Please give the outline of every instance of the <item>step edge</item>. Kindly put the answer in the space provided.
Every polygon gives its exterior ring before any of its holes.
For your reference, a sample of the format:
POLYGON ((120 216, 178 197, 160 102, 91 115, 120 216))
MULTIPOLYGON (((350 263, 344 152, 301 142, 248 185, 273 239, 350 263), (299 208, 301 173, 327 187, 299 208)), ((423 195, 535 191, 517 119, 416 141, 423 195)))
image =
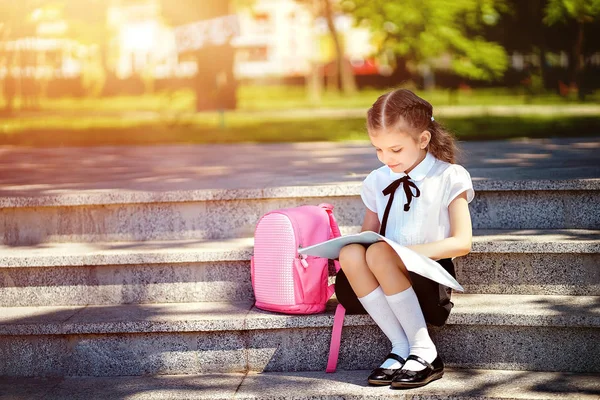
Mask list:
MULTIPOLYGON (((143 321, 132 321, 76 322, 77 316, 87 308, 98 310, 112 308, 129 308, 143 305, 127 306, 82 306, 60 307, 35 307, 38 316, 28 323, 10 322, 0 322, 0 335, 8 336, 102 334, 161 333, 242 331, 252 331, 282 329, 330 328, 333 323, 336 301, 330 301, 327 312, 310 315, 288 315, 272 313, 258 309, 249 302, 228 303, 239 307, 239 311, 235 316, 222 312, 219 317, 213 314, 211 318, 202 318, 185 322, 169 320, 143 321), (69 316, 63 321, 35 321, 44 308, 51 310, 68 310, 69 316)), ((480 310, 468 308, 463 311, 455 307, 448 320, 446 325, 503 326, 573 328, 600 328, 600 313, 592 314, 576 308, 559 314, 545 315, 529 312, 530 308, 526 307, 519 308, 512 314, 508 314, 486 310, 480 310)), ((559 303, 573 297, 578 297, 578 301, 587 304, 600 304, 600 296, 511 295, 498 295, 482 294, 462 295, 458 294, 454 296, 467 296, 471 298, 484 298, 499 308, 507 305, 502 299, 512 298, 533 300, 537 299, 554 300, 559 303)), ((367 315, 347 315, 344 321, 344 326, 375 326, 374 321, 367 315)), ((206 307, 207 303, 185 303, 187 307, 201 304, 206 307)), ((29 308, 27 307, 0 307, 1 309, 29 308)), ((460 306, 460 298, 454 297, 455 302, 460 306)), ((165 304, 153 304, 157 309, 165 304)), ((211 303, 222 305, 226 303, 211 303)))
MULTIPOLYGON (((146 264, 178 264, 224 262, 249 262, 253 252, 253 245, 243 245, 233 249, 217 249, 198 251, 186 249, 176 249, 165 251, 156 251, 132 250, 127 252, 110 254, 110 250, 96 250, 89 253, 55 255, 51 254, 21 255, 0 255, 0 269, 58 267, 135 265, 146 264)), ((596 240, 574 241, 569 240, 538 242, 495 240, 474 242, 470 254, 600 254, 600 239, 596 240)))
MULTIPOLYGON (((255 200, 285 198, 301 198, 358 197, 360 193, 361 181, 350 183, 331 184, 310 186, 292 186, 250 189, 212 189, 190 190, 160 192, 156 191, 108 190, 99 190, 81 191, 77 193, 59 194, 40 196, 3 196, 0 200, 0 209, 7 208, 48 207, 132 204, 157 203, 177 203, 211 201, 242 200, 255 200)), ((473 184, 475 192, 519 191, 600 191, 600 178, 556 180, 502 180, 474 179, 473 184)))

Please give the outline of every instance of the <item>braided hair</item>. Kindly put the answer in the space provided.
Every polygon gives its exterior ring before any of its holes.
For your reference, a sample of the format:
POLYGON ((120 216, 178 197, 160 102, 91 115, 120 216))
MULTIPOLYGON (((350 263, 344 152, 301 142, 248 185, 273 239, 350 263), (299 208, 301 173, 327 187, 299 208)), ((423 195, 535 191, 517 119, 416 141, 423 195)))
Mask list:
POLYGON ((441 125, 433 119, 433 108, 431 104, 407 89, 397 89, 379 97, 367 112, 367 128, 370 134, 383 129, 396 129, 404 123, 415 140, 425 129, 432 134, 427 149, 434 157, 446 162, 455 163, 457 150, 455 137, 441 125))

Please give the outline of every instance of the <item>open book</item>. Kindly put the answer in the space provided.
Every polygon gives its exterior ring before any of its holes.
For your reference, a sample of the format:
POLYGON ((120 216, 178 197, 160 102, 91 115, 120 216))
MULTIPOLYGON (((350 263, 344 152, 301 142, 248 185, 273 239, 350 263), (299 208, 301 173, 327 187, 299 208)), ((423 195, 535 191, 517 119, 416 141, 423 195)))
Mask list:
POLYGON ((345 246, 352 243, 369 244, 379 241, 385 241, 393 248, 404 263, 407 269, 412 272, 420 275, 458 291, 464 292, 464 288, 442 267, 436 262, 375 232, 371 231, 365 231, 360 233, 338 237, 318 244, 298 249, 299 254, 309 255, 333 259, 338 258, 340 250, 345 246))

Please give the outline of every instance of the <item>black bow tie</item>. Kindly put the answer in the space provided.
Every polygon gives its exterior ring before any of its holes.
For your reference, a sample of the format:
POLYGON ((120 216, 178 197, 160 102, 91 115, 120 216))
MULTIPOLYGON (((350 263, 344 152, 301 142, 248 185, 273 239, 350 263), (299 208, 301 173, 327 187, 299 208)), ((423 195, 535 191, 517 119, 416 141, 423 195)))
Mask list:
POLYGON ((396 180, 383 190, 382 192, 385 196, 390 195, 384 213, 380 230, 380 235, 385 236, 385 232, 388 218, 391 207, 394 197, 394 195, 399 186, 402 184, 406 195, 407 202, 404 206, 404 212, 408 211, 413 197, 420 197, 420 191, 414 182, 410 181, 411 178, 407 175, 396 180), (412 193, 411 187, 415 188, 415 194, 412 193))

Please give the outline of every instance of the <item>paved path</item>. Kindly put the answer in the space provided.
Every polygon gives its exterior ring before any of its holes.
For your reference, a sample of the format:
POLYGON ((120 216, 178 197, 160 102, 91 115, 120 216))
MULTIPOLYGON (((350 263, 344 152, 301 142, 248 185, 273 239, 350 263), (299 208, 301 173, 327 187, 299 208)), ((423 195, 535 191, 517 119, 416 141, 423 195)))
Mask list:
MULTIPOLYGON (((361 181, 371 170, 381 166, 368 142, 314 143, 211 145, 186 145, 78 148, 46 148, 0 147, 0 196, 38 196, 101 190, 172 191, 177 190, 262 188, 266 187, 332 184, 361 181)), ((600 178, 600 137, 586 138, 465 142, 460 144, 463 154, 462 159, 474 180, 487 179, 515 180, 542 179, 558 180, 600 178)))

